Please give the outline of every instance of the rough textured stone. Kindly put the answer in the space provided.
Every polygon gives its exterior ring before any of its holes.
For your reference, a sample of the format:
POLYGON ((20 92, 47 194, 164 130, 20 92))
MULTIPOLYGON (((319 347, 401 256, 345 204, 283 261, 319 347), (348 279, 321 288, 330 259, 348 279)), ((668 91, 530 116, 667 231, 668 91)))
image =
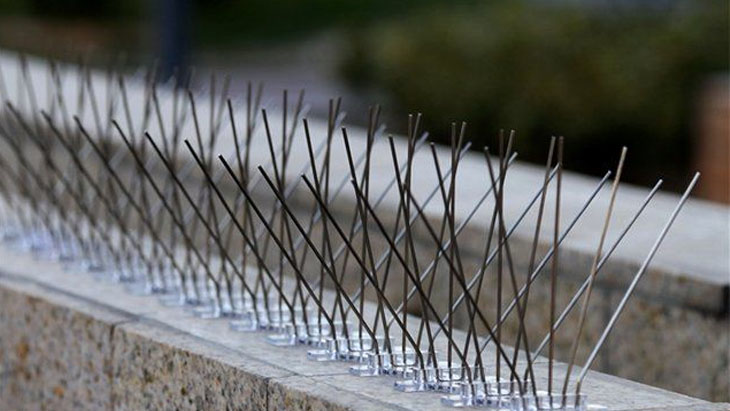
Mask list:
POLYGON ((330 387, 322 384, 318 384, 309 377, 301 377, 297 376, 274 380, 269 384, 268 391, 268 409, 273 410, 330 410, 361 409, 377 409, 372 403, 358 404, 358 399, 341 392, 342 391, 333 392, 330 387), (313 399, 312 392, 317 392, 313 399), (357 405, 366 405, 360 407, 357 405))
POLYGON ((35 404, 34 408, 53 410, 87 408, 103 409, 108 407, 111 393, 111 337, 114 327, 126 319, 103 310, 80 310, 78 302, 69 304, 67 297, 52 301, 0 287, 0 299, 2 306, 0 313, 0 355, 2 366, 2 379, 0 383, 0 409, 20 409, 35 404))
POLYGON ((114 334, 113 340, 112 377, 114 383, 112 395, 112 405, 114 409, 125 410, 150 409, 192 409, 196 410, 217 409, 237 410, 250 409, 265 409, 267 402, 267 380, 262 375, 249 373, 242 367, 229 365, 217 358, 203 355, 190 348, 189 335, 177 335, 172 329, 166 332, 166 345, 145 336, 156 331, 142 324, 130 324, 114 334))
MULTIPOLYGON (((120 287, 97 282, 88 276, 68 274, 50 264, 0 250, 0 258, 9 258, 11 270, 0 270, 0 358, 3 364, 0 408, 7 409, 315 409, 443 409, 437 393, 405 394, 391 389, 394 379, 389 377, 366 378, 352 376, 346 371, 349 365, 338 362, 314 363, 305 361, 306 347, 275 347, 265 344, 262 333, 236 333, 229 330, 225 320, 199 320, 177 307, 161 307, 150 297, 132 297, 120 287)), ((607 405, 612 410, 640 410, 660 405, 670 407, 713 405, 700 400, 590 371, 583 388, 592 403, 607 405)), ((535 380, 544 385, 546 372, 544 361, 537 361, 535 380)), ((564 366, 558 364, 558 376, 564 366)))

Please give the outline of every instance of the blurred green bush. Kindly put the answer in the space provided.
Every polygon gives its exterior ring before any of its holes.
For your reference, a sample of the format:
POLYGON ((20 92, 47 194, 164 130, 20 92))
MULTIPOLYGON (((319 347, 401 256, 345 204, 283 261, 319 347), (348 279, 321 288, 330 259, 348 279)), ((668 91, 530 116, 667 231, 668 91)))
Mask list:
POLYGON ((302 0, 195 0, 196 26, 197 41, 203 46, 236 46, 246 42, 263 43, 297 39, 304 35, 344 27, 363 27, 380 19, 401 16, 414 11, 437 5, 473 2, 474 0, 302 0))
POLYGON ((423 112, 429 131, 446 142, 451 121, 468 121, 468 134, 478 147, 492 141, 500 128, 517 130, 516 147, 523 159, 542 162, 550 135, 566 136, 566 167, 598 175, 615 165, 621 144, 630 146, 626 180, 646 184, 660 176, 669 177, 677 188, 688 173, 697 87, 713 73, 728 71, 728 1, 661 2, 662 7, 647 4, 618 7, 602 2, 581 5, 571 2, 492 2, 476 6, 433 9, 398 20, 390 20, 366 29, 350 31, 349 50, 342 63, 342 72, 353 85, 380 89, 400 111, 423 112))
POLYGON ((0 14, 29 15, 40 17, 75 19, 83 18, 112 19, 139 17, 143 11, 144 0, 126 0, 122 1, 108 0, 0 0, 0 14))

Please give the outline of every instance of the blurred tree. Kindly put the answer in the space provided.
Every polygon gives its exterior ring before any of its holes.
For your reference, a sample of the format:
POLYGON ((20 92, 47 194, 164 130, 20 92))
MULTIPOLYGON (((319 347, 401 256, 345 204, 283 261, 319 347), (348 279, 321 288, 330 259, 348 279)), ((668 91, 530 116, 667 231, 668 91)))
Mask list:
POLYGON ((16 3, 27 3, 29 11, 35 15, 53 17, 76 18, 116 18, 134 16, 138 15, 141 7, 139 1, 135 0, 118 1, 112 0, 32 0, 20 1, 16 3))
POLYGON ((196 36, 199 43, 209 46, 221 46, 234 45, 249 41, 263 42, 287 39, 296 39, 298 35, 331 29, 356 26, 361 27, 384 18, 401 16, 414 11, 427 9, 434 5, 455 4, 472 4, 475 0, 365 0, 246 0, 196 0, 196 36))
POLYGON ((598 175, 613 164, 621 144, 631 147, 627 179, 638 183, 652 182, 658 176, 666 176, 679 187, 688 172, 693 108, 697 87, 712 72, 728 70, 728 1, 664 2, 662 8, 638 5, 610 6, 600 2, 579 5, 571 2, 499 1, 478 6, 444 8, 417 14, 403 20, 392 20, 368 29, 352 31, 350 53, 343 61, 343 73, 355 85, 381 88, 403 110, 423 112, 431 131, 445 139, 450 121, 469 121, 469 137, 480 145, 490 141, 500 127, 518 130, 517 148, 523 158, 539 162, 550 135, 566 135, 567 167, 598 175))

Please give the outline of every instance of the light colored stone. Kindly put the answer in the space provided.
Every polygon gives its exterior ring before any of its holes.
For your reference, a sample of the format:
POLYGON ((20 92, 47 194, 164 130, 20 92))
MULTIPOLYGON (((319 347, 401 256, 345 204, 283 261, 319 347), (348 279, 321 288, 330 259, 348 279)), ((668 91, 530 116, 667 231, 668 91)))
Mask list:
MULTIPOLYGON (((204 320, 193 318, 179 308, 157 305, 153 298, 130 296, 119 287, 110 287, 99 295, 99 283, 86 274, 66 273, 49 263, 37 262, 28 256, 0 249, 0 258, 12 258, 11 269, 0 268, 0 305, 3 309, 0 321, 2 348, 3 373, 2 402, 7 408, 28 407, 54 409, 78 408, 249 409, 440 409, 439 393, 405 394, 392 389, 393 377, 356 377, 349 374, 345 362, 313 363, 305 360, 306 347, 274 347, 264 343, 264 333, 237 333, 229 331, 224 320, 204 320), (141 298, 152 301, 153 311, 139 314, 134 312, 141 298), (27 372, 32 384, 24 384, 27 372), (29 341, 27 350, 19 341, 29 341), (73 283, 58 280, 73 278, 73 283), (10 369, 22 371, 8 374, 10 369)), ((589 371, 584 390, 592 403, 608 405, 610 410, 638 410, 661 405, 669 407, 711 405, 704 401, 589 371)), ((537 382, 544 382, 545 364, 540 360, 536 366, 537 382)), ((558 364, 558 378, 563 366, 558 364)))
POLYGON ((11 289, 4 280, 0 292, 0 362, 2 369, 0 384, 0 408, 11 409, 37 408, 52 410, 85 408, 108 409, 112 385, 110 356, 112 348, 111 335, 117 324, 124 322, 127 318, 103 308, 91 307, 78 299, 56 293, 50 293, 37 285, 25 283, 13 283, 11 289))

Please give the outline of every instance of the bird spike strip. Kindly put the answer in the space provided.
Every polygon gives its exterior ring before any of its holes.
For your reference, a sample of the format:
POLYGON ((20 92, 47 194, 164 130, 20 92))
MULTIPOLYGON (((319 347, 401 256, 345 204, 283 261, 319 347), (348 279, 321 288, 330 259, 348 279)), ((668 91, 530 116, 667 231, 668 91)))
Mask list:
POLYGON ((408 115, 405 140, 386 135, 378 105, 370 109, 364 137, 350 138, 339 99, 330 100, 326 123, 309 124, 303 91, 293 98, 285 90, 275 116, 262 103, 263 88, 249 83, 236 101, 230 97, 230 80, 175 78, 161 84, 153 67, 131 78, 112 70, 100 74, 84 66, 33 63, 21 55, 16 66, 0 68, 13 73, 17 90, 10 90, 0 71, 1 213, 2 240, 41 258, 60 260, 69 271, 87 270, 96 277, 111 279, 132 293, 157 298, 163 305, 184 307, 202 319, 226 319, 234 330, 262 333, 275 346, 307 345, 309 360, 350 362, 352 374, 363 376, 395 375, 397 391, 443 391, 443 404, 508 409, 586 409, 588 401, 580 389, 586 373, 699 177, 693 177, 580 370, 575 366, 597 275, 661 187, 660 179, 612 241, 606 240, 627 152, 622 149, 615 171, 606 172, 573 215, 561 215, 564 138, 550 138, 541 181, 524 205, 509 203, 511 217, 507 219, 508 177, 515 160, 514 133, 499 133, 496 150, 485 147, 482 155, 466 141, 466 124, 452 124, 449 147, 436 147, 422 130, 422 115, 408 115), (560 246, 609 183, 611 188, 601 230, 595 233, 596 251, 584 282, 561 305, 557 298, 560 246), (462 204, 458 184, 464 158, 481 165, 481 187, 469 187, 473 204, 462 204), (562 382, 555 376, 555 334, 562 329, 572 341, 562 382), (528 250, 515 249, 514 232, 532 218, 528 250), (547 333, 527 325, 528 311, 548 312, 547 333), (546 303, 530 298, 531 286, 541 275, 549 285, 546 303), (547 377, 536 377, 539 356, 547 354, 547 377), (577 320, 572 329, 563 325, 576 306, 577 320), (182 86, 195 80, 202 84, 198 93, 182 86), (550 241, 539 247, 542 232, 550 233, 550 241), (46 77, 44 92, 37 93, 41 76, 46 77))

